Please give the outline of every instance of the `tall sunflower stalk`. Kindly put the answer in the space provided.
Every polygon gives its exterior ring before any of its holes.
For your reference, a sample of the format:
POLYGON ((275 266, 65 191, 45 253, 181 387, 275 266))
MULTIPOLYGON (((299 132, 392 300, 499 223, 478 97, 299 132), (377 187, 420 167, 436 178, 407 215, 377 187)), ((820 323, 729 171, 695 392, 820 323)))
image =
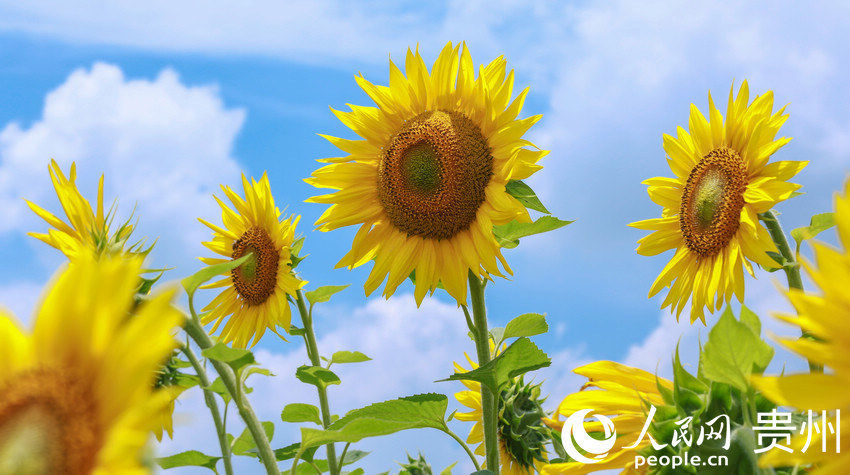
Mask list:
MULTIPOLYGON (((471 319, 466 305, 462 305, 463 310, 475 342, 476 352, 479 367, 491 362, 490 341, 490 334, 487 321, 484 294, 487 280, 482 280, 470 271, 468 278, 472 311, 471 319)), ((482 416, 482 422, 484 434, 486 459, 487 467, 499 474, 498 466, 500 461, 497 420, 497 396, 491 389, 484 385, 480 385, 482 416)))
MULTIPOLYGON (((296 293, 296 303, 302 322, 306 350, 311 363, 313 367, 321 367, 320 355, 315 335, 312 316, 313 304, 307 307, 303 292, 299 289, 296 293)), ((326 385, 316 385, 320 408, 322 427, 327 430, 331 423, 331 415, 326 385)), ((339 475, 339 470, 337 460, 335 444, 330 442, 326 447, 328 466, 331 475, 339 475)))

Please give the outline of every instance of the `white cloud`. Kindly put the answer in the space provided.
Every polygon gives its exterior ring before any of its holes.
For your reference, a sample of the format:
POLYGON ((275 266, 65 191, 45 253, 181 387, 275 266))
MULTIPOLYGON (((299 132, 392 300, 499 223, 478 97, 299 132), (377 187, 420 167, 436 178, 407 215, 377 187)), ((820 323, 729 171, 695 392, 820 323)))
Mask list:
MULTIPOLYGON (((92 1, 78 2, 73 6, 61 1, 34 2, 26 4, 9 2, 0 5, 0 30, 21 31, 56 37, 66 41, 128 46, 170 51, 189 51, 218 54, 248 54, 300 59, 307 62, 370 57, 374 60, 385 58, 385 51, 375 51, 373 46, 407 34, 424 35, 429 27, 416 14, 391 2, 375 2, 351 3, 332 1, 297 1, 282 3, 269 0, 236 4, 224 1, 203 2, 199 1, 177 2, 156 0, 142 3, 125 2, 104 4, 92 1)), ((390 47, 401 48, 401 43, 390 47)))
POLYGON ((194 219, 198 216, 215 217, 218 213, 210 195, 222 182, 231 183, 238 179, 239 167, 232 155, 234 141, 245 119, 245 111, 225 107, 215 86, 185 86, 174 70, 165 69, 154 79, 128 79, 117 66, 97 62, 89 69, 76 69, 65 82, 46 96, 41 118, 28 126, 13 121, 0 130, 0 205, 5 210, 0 232, 39 230, 46 228, 24 205, 24 197, 60 214, 47 173, 48 160, 54 157, 66 173, 72 161, 76 161, 81 187, 93 205, 96 197, 96 179, 104 172, 106 201, 119 196, 119 217, 127 219, 136 203, 140 226, 138 234, 162 238, 155 253, 169 264, 179 264, 189 250, 197 252, 198 242, 207 235, 194 219))

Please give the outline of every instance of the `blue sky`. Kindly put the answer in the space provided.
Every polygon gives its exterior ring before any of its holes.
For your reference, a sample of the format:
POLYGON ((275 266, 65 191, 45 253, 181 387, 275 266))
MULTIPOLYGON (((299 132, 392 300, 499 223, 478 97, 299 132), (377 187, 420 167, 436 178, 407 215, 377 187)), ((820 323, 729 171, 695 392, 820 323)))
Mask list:
MULTIPOLYGON (((492 324, 501 325, 522 312, 547 312, 552 331, 536 340, 554 358, 553 368, 542 372, 553 403, 579 386, 570 369, 595 359, 615 359, 662 371, 676 342, 695 343, 701 328, 678 324, 645 292, 669 257, 644 258, 633 253, 640 234, 626 223, 658 215, 640 180, 668 174, 660 136, 686 124, 689 103, 705 108, 709 89, 722 104, 733 81, 750 80, 750 91, 775 90, 777 104, 790 103, 791 118, 781 133, 795 138, 776 158, 812 161, 799 178, 807 194, 779 207, 787 229, 807 224, 809 214, 830 210, 832 196, 850 171, 850 120, 845 113, 850 94, 846 27, 847 6, 825 2, 815 7, 779 2, 726 6, 624 1, 600 3, 455 2, 425 3, 260 2, 235 10, 225 2, 116 4, 0 1, 0 205, 5 209, 0 228, 0 301, 26 321, 42 286, 63 259, 24 233, 45 229, 22 205, 23 196, 55 210, 45 166, 52 156, 65 166, 76 159, 82 185, 90 197, 99 173, 106 173, 107 197, 119 197, 119 211, 128 216, 136 203, 141 234, 160 237, 154 264, 177 266, 169 275, 173 280, 194 272, 206 231, 194 218, 219 219, 211 194, 219 183, 237 184, 240 169, 255 177, 268 170, 278 204, 300 215, 310 257, 300 269, 311 285, 353 284, 321 310, 317 323, 322 351, 361 350, 376 360, 360 367, 339 369, 345 383, 330 394, 340 412, 374 401, 425 391, 451 392, 459 388, 434 381, 450 373, 450 362, 473 348, 465 336, 462 316, 443 294, 416 310, 404 287, 392 301, 363 298, 362 284, 369 269, 333 270, 333 264, 347 251, 354 229, 321 234, 310 229, 324 207, 302 203, 314 191, 301 180, 317 167, 315 159, 337 154, 317 133, 351 137, 327 108, 369 103, 352 78, 359 71, 375 83, 387 84, 387 57, 401 60, 407 47, 419 44, 429 62, 446 41, 467 41, 477 64, 504 53, 520 87, 532 87, 523 114, 545 114, 530 136, 551 153, 530 183, 556 216, 577 221, 563 230, 524 240, 519 249, 506 252, 516 278, 491 285, 488 300, 492 324)), ((312 394, 290 376, 306 358, 294 340, 286 345, 267 336, 259 346, 258 357, 279 375, 258 385, 254 395, 260 414, 274 421, 285 403, 311 400, 312 394)), ((419 447, 437 468, 461 459, 462 453, 438 434, 423 432, 363 444, 374 451, 363 463, 368 472, 387 470, 419 447)), ((166 454, 201 443, 213 453, 213 439, 197 441, 191 435, 206 422, 199 396, 190 394, 178 408, 176 440, 160 447, 166 454)), ((762 315, 785 306, 768 274, 748 280, 747 303, 762 315)), ((274 446, 282 446, 297 437, 294 429, 279 424, 274 446)), ((800 367, 796 359, 780 353, 777 364, 800 367)), ((774 333, 791 331, 771 322, 774 333)))

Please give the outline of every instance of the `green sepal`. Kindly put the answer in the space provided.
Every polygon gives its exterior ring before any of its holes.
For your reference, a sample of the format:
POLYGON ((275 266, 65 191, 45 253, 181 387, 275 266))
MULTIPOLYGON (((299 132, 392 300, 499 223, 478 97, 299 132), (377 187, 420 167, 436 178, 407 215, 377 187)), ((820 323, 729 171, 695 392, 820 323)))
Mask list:
POLYGON ((530 186, 520 180, 510 180, 506 185, 506 192, 517 200, 527 208, 547 214, 551 214, 548 209, 544 206, 530 186))

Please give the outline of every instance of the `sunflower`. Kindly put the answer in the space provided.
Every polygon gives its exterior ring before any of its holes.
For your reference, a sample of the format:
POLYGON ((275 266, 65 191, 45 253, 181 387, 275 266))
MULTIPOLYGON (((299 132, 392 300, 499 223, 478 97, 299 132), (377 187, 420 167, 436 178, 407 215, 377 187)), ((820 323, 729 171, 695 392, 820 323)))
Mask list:
MULTIPOLYGON (((830 368, 827 373, 797 374, 784 376, 755 378, 754 383, 764 395, 778 404, 816 412, 842 410, 845 414, 850 412, 850 295, 847 290, 850 286, 850 181, 846 181, 843 195, 835 198, 835 221, 843 251, 821 243, 813 243, 815 265, 803 263, 812 280, 820 289, 821 295, 810 294, 792 288, 787 295, 800 316, 780 315, 782 320, 798 326, 814 338, 788 339, 781 341, 785 346, 809 360, 830 368)), ((802 447, 807 439, 805 435, 792 440, 793 453, 777 450, 768 451, 759 461, 763 466, 787 466, 815 464, 817 473, 850 473, 850 456, 845 447, 837 454, 831 438, 826 453, 821 450, 821 434, 813 434, 810 448, 803 454, 802 447)), ((840 434, 841 440, 850 440, 850 427, 842 423, 840 434)))
MULTIPOLYGON (((660 406, 666 405, 658 387, 660 385, 672 391, 673 385, 670 381, 656 376, 640 369, 609 361, 599 361, 574 369, 575 373, 588 378, 588 382, 584 384, 580 391, 569 395, 561 402, 552 419, 544 419, 545 423, 553 429, 561 430, 564 424, 560 416, 567 416, 584 409, 591 408, 608 417, 613 421, 618 437, 608 456, 597 463, 587 464, 579 462, 556 463, 543 466, 542 471, 543 475, 564 474, 582 474, 601 470, 622 469, 622 474, 644 473, 635 469, 634 464, 635 456, 651 445, 647 436, 635 448, 626 448, 635 444, 646 421, 649 404, 660 406), (584 391, 592 387, 599 390, 584 391)), ((602 432, 603 428, 600 421, 585 421, 584 428, 587 433, 602 432)))
POLYGON ((98 186, 97 207, 95 211, 79 191, 76 185, 76 164, 72 162, 68 178, 64 175, 56 161, 52 159, 48 168, 55 192, 68 219, 68 224, 43 208, 29 201, 25 200, 32 211, 47 222, 54 229, 49 229, 47 233, 27 233, 59 250, 71 260, 77 259, 81 254, 93 253, 98 256, 105 253, 146 252, 141 250, 142 242, 137 243, 125 250, 126 242, 133 230, 133 226, 128 221, 122 225, 110 236, 110 217, 104 214, 103 197, 104 178, 101 174, 98 186))
POLYGON ((429 73, 419 52, 408 51, 405 62, 406 76, 390 61, 390 87, 374 85, 361 76, 356 79, 361 88, 375 101, 377 107, 350 106, 351 112, 333 111, 337 117, 363 139, 359 140, 325 137, 347 155, 318 161, 328 163, 304 181, 316 187, 338 190, 333 193, 309 198, 308 202, 331 204, 315 224, 324 232, 351 225, 359 225, 350 250, 336 266, 354 268, 374 259, 375 263, 364 286, 368 296, 387 279, 384 294, 388 298, 407 277, 415 273, 415 297, 418 304, 440 284, 459 302, 466 302, 466 281, 469 271, 477 276, 502 275, 497 259, 506 273, 512 273, 494 236, 492 227, 514 221, 531 222, 525 207, 505 190, 509 180, 525 179, 542 167, 536 163, 549 152, 528 148, 534 145, 522 137, 542 116, 518 119, 528 88, 511 101, 514 79, 513 71, 506 73, 506 60, 501 56, 475 74, 471 56, 465 45, 446 44, 429 73))
POLYGON ((0 413, 0 473, 30 473, 97 474, 143 472, 142 460, 150 431, 154 430, 171 397, 168 391, 153 391, 157 370, 176 345, 172 333, 182 322, 182 315, 171 306, 173 291, 154 297, 134 310, 133 319, 125 318, 133 307, 141 259, 104 259, 98 262, 89 256, 73 261, 54 281, 37 312, 32 333, 23 332, 9 316, 0 315, 0 413))
POLYGON ((773 114, 773 92, 769 91, 749 102, 748 84, 744 81, 735 99, 730 91, 725 122, 709 94, 709 120, 692 104, 690 109, 689 132, 678 126, 676 138, 665 134, 662 143, 675 178, 658 177, 645 180, 651 200, 663 207, 662 217, 631 223, 632 227, 653 232, 638 241, 638 254, 652 256, 675 248, 675 254, 652 285, 648 296, 653 297, 664 287, 671 287, 661 307, 675 309, 678 318, 686 303, 691 300, 691 323, 698 319, 704 322, 704 307, 712 312, 731 300, 733 294, 744 301, 744 269, 754 276, 751 261, 768 268, 779 266, 766 252, 777 251, 767 231, 759 222, 758 214, 768 211, 776 204, 791 197, 800 185, 788 182, 809 162, 791 161, 767 162, 773 153, 789 142, 791 138, 774 139, 788 116, 783 108, 773 114))
MULTIPOLYGON (((548 432, 542 422, 544 413, 541 407, 540 385, 526 384, 522 378, 518 378, 500 392, 497 404, 497 413, 498 437, 501 475, 528 475, 539 469, 547 459, 545 447, 548 432)), ((471 444, 479 444, 474 452, 484 457, 485 451, 480 383, 470 381, 460 380, 468 389, 455 394, 456 399, 463 405, 469 408, 471 412, 457 412, 453 415, 458 420, 475 422, 466 441, 471 444)), ((470 371, 455 361, 454 367, 457 374, 470 371)), ((478 365, 465 353, 466 358, 472 369, 476 369, 478 365)), ((492 356, 499 355, 492 340, 490 344, 492 356)))
POLYGON ((213 230, 213 240, 203 243, 205 247, 226 258, 200 258, 205 264, 214 265, 240 258, 251 252, 247 262, 227 273, 225 277, 203 288, 225 288, 203 309, 202 324, 214 323, 211 334, 230 316, 221 333, 222 340, 242 348, 256 345, 267 328, 277 333, 276 326, 282 326, 288 333, 292 316, 286 295, 293 295, 306 284, 292 273, 292 256, 290 247, 293 243, 295 228, 301 216, 293 215, 281 222, 281 213, 275 204, 265 172, 259 181, 242 176, 244 199, 227 186, 221 186, 224 193, 231 201, 235 210, 218 198, 214 197, 222 209, 223 228, 199 218, 201 222, 213 230))

